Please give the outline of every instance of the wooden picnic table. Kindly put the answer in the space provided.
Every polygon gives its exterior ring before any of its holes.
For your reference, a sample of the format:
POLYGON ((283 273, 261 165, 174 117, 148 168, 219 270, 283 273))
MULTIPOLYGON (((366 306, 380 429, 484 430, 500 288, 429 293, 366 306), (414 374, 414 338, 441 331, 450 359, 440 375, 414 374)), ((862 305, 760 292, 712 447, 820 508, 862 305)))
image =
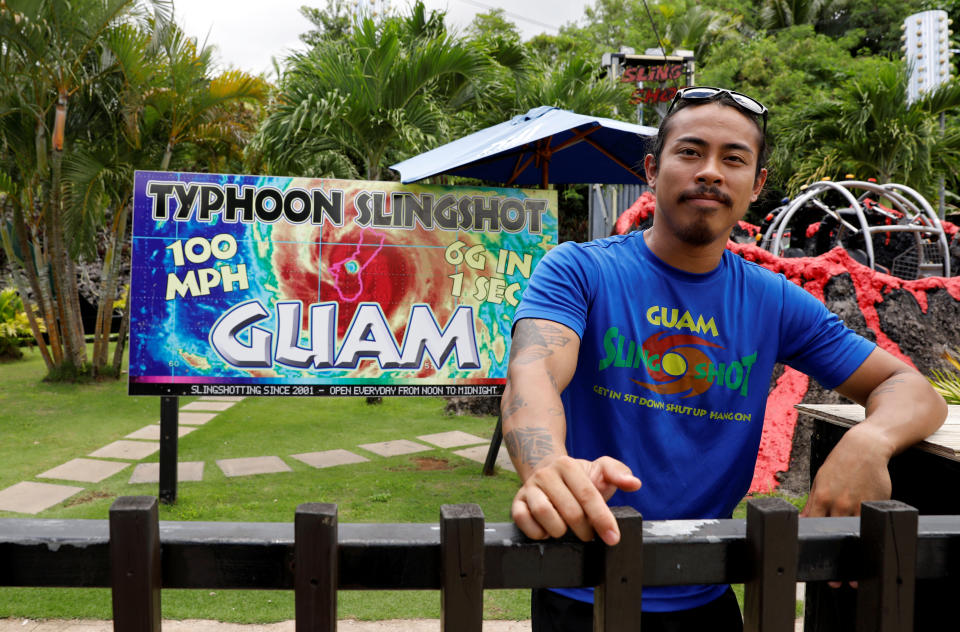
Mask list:
MULTIPOLYGON (((950 405, 945 423, 936 433, 891 459, 889 469, 892 486, 892 498, 916 507, 921 515, 960 515, 960 406, 950 405)), ((829 453, 847 430, 864 420, 864 408, 859 405, 800 404, 795 407, 799 412, 812 418, 814 425, 810 449, 810 478, 811 482, 829 453)), ((853 616, 855 612, 857 592, 846 586, 839 589, 829 588, 824 582, 808 583, 806 594, 805 632, 849 631, 857 629, 853 616)), ((921 580, 917 581, 914 629, 918 632, 929 630, 943 630, 944 621, 955 621, 955 601, 960 592, 960 579, 944 580, 921 580)))

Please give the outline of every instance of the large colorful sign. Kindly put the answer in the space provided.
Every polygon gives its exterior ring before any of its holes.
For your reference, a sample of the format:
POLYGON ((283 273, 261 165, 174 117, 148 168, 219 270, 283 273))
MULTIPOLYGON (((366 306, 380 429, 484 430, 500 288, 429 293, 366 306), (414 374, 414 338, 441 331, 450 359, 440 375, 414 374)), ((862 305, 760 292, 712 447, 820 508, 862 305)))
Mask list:
POLYGON ((556 191, 411 185, 387 182, 137 171, 133 219, 129 387, 130 394, 177 395, 499 395, 505 381, 512 317, 533 268, 558 239, 556 191))

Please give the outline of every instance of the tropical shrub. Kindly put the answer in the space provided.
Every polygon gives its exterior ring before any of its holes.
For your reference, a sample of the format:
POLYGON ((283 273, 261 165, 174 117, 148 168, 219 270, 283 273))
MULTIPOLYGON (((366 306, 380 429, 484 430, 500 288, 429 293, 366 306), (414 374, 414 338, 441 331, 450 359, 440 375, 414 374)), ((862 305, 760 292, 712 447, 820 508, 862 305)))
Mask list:
POLYGON ((935 369, 931 370, 931 377, 928 378, 936 391, 944 397, 948 404, 960 404, 960 347, 954 353, 946 352, 941 355, 952 367, 941 370, 935 369))
POLYGON ((0 360, 18 359, 23 356, 19 347, 32 341, 32 334, 22 300, 14 288, 7 288, 0 291, 0 360))

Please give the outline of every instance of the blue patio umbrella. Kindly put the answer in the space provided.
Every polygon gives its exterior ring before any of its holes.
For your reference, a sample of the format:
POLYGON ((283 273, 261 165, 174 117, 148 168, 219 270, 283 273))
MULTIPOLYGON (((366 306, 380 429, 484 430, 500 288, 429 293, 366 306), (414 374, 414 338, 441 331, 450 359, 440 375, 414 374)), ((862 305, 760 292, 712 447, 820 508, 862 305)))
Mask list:
POLYGON ((540 106, 510 120, 485 129, 391 166, 394 170, 399 172, 403 183, 414 182, 438 174, 460 175, 504 183, 508 186, 538 184, 544 188, 550 183, 596 183, 629 184, 646 183, 642 160, 658 129, 600 117, 588 116, 548 106, 540 106))

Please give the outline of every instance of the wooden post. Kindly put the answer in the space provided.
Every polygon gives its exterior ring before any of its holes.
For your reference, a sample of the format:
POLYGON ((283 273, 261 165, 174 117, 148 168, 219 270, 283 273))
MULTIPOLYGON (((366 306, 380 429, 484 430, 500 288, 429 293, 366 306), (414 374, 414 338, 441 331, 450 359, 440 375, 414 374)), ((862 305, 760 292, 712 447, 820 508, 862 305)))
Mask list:
POLYGON ((481 632, 483 619, 484 539, 484 516, 480 507, 474 504, 442 505, 440 513, 441 569, 441 632, 481 632))
POLYGON ((857 632, 908 632, 913 630, 916 573, 918 516, 917 509, 898 501, 880 501, 876 502, 864 502, 861 507, 861 533, 862 571, 857 598, 857 632))
POLYGON ((160 441, 159 464, 159 491, 158 495, 161 502, 171 504, 176 503, 178 474, 177 468, 178 434, 178 412, 179 398, 175 396, 165 396, 161 398, 160 441))
POLYGON ((338 513, 336 504, 306 503, 298 506, 295 516, 294 575, 296 632, 335 632, 337 620, 338 552, 338 513))
POLYGON ((747 544, 752 560, 751 579, 745 584, 744 607, 744 632, 793 632, 795 626, 796 582, 798 558, 798 511, 793 505, 783 499, 768 497, 749 500, 747 504, 746 535, 747 544))
POLYGON ((594 632, 633 632, 640 629, 641 613, 642 579, 643 574, 642 561, 642 517, 633 507, 612 507, 612 511, 617 520, 621 535, 621 540, 615 547, 604 546, 604 581, 594 590, 594 632))
POLYGON ((115 632, 159 632, 161 628, 161 561, 157 499, 147 496, 119 497, 112 505, 109 511, 110 556, 113 616, 115 632))

